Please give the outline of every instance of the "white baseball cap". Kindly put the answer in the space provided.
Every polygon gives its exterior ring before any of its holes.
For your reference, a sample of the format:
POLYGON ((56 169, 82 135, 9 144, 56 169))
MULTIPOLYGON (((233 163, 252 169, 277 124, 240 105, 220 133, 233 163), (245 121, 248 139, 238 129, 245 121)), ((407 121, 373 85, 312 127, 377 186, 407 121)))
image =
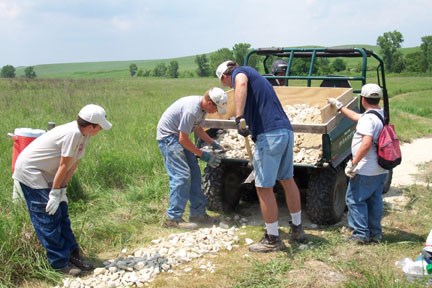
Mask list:
POLYGON ((217 112, 222 115, 227 113, 226 112, 227 100, 227 96, 223 89, 216 87, 209 89, 209 95, 212 101, 216 104, 217 108, 217 112))
POLYGON ((366 84, 362 87, 360 95, 361 96, 368 98, 381 98, 383 95, 381 87, 376 84, 372 84, 372 83, 370 84, 366 84))
POLYGON ((229 65, 227 65, 234 62, 230 60, 228 60, 222 63, 218 66, 216 71, 216 75, 219 79, 219 80, 221 79, 223 74, 227 71, 229 65))
POLYGON ((106 118, 107 116, 105 110, 100 106, 94 104, 90 104, 85 106, 80 110, 80 111, 78 115, 80 118, 90 123, 99 125, 103 128, 101 129, 107 130, 111 129, 112 125, 106 118))

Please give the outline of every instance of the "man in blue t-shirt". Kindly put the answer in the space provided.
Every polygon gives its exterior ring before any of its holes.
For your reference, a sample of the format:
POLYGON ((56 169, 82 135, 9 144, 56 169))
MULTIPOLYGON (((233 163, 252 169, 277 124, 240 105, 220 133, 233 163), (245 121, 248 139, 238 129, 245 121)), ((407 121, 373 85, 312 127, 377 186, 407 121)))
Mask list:
POLYGON ((217 67, 216 74, 223 86, 234 88, 234 94, 236 123, 239 134, 247 137, 250 133, 256 145, 253 160, 253 164, 256 176, 255 183, 266 228, 265 235, 261 241, 248 247, 253 252, 268 252, 282 250, 285 246, 279 237, 278 220, 278 207, 273 189, 277 179, 281 184, 285 193, 286 202, 292 218, 290 233, 290 239, 300 242, 306 242, 307 238, 301 224, 301 201, 299 191, 293 177, 293 152, 294 138, 291 124, 271 84, 253 68, 245 66, 239 67, 235 61, 225 61, 217 67), (248 126, 246 129, 241 127, 240 122, 244 118, 248 126))

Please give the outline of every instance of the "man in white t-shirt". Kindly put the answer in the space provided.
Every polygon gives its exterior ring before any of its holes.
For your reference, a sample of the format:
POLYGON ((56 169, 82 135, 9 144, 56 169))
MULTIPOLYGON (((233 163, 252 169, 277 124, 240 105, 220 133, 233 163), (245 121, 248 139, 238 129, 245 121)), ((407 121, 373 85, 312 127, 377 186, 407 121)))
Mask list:
POLYGON ((379 107, 379 103, 382 96, 382 88, 376 84, 365 84, 361 90, 361 103, 366 111, 362 115, 345 107, 337 100, 333 98, 328 99, 329 103, 337 108, 339 111, 352 120, 357 122, 356 130, 352 140, 351 151, 352 149, 352 159, 347 164, 345 172, 349 179, 346 197, 346 202, 348 209, 348 224, 352 231, 349 241, 359 244, 374 243, 379 243, 382 238, 382 231, 381 222, 383 211, 383 206, 382 195, 385 181, 388 171, 379 166, 377 152, 377 142, 379 134, 383 127, 381 120, 372 113, 365 113, 373 109, 384 117, 384 111, 379 107))
POLYGON ((98 105, 90 104, 81 109, 76 120, 56 127, 34 140, 21 152, 16 161, 13 179, 19 182, 27 205, 32 223, 39 241, 46 250, 48 261, 53 268, 68 275, 77 276, 84 270, 88 271, 93 269, 93 265, 81 257, 78 244, 72 231, 68 211, 66 188, 76 169, 79 161, 85 154, 86 147, 89 137, 94 136, 102 129, 108 130, 113 126, 106 118, 105 110, 98 105))

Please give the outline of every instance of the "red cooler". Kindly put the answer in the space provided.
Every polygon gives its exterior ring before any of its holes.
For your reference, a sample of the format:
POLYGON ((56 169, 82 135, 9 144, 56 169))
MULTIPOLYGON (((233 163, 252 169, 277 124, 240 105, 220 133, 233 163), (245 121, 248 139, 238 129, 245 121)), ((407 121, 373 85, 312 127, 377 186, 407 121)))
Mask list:
POLYGON ((15 163, 18 156, 24 149, 26 147, 35 139, 45 133, 46 133, 46 131, 41 129, 21 128, 16 128, 13 135, 12 134, 12 138, 14 141, 13 147, 12 162, 12 172, 14 172, 15 163))

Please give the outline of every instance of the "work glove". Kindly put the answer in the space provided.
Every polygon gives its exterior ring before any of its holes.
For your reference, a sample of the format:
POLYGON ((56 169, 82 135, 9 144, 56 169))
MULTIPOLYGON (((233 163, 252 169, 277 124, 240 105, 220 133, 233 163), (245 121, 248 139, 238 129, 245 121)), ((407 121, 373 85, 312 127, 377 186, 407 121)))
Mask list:
POLYGON ((345 170, 346 177, 347 176, 351 178, 353 178, 356 174, 357 163, 356 165, 353 164, 351 160, 350 159, 347 163, 345 170))
POLYGON ((203 150, 202 155, 200 158, 202 161, 207 162, 210 167, 215 168, 221 163, 221 157, 218 155, 217 154, 205 151, 204 152, 203 150))
POLYGON ((62 190, 60 189, 52 189, 49 194, 49 199, 46 208, 46 212, 50 215, 54 215, 58 208, 61 201, 62 194, 62 190))
POLYGON ((67 187, 63 187, 65 188, 61 188, 61 197, 60 202, 64 202, 68 203, 67 192, 67 187))
POLYGON ((250 134, 250 130, 249 132, 248 125, 247 127, 244 119, 241 115, 240 117, 235 118, 235 121, 238 133, 239 134, 245 137, 249 136, 250 134))
POLYGON ((341 111, 340 110, 343 106, 343 104, 341 102, 334 98, 328 98, 327 100, 330 105, 336 107, 337 111, 341 111))
POLYGON ((218 152, 223 152, 225 151, 224 147, 217 141, 215 139, 212 143, 212 147, 213 151, 218 150, 218 152))

